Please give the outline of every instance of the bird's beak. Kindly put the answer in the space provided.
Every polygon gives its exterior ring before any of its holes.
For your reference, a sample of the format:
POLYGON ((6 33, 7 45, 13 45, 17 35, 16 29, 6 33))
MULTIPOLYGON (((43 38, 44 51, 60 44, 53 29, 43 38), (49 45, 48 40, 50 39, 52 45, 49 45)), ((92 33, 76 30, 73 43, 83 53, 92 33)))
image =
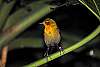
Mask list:
POLYGON ((38 24, 43 24, 44 26, 44 22, 42 22, 38 24))
POLYGON ((42 24, 44 23, 40 23, 38 24, 42 24))

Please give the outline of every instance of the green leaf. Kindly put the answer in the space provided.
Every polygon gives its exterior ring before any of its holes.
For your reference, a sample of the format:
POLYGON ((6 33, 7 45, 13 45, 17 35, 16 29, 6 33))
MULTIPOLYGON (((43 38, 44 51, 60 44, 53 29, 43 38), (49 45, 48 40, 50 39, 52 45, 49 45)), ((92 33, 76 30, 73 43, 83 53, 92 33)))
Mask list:
POLYGON ((16 24, 17 23, 21 23, 22 20, 27 19, 27 17, 34 13, 34 11, 35 11, 37 7, 40 7, 38 6, 42 4, 46 1, 44 0, 45 1, 40 1, 32 2, 32 3, 27 5, 23 8, 21 8, 17 10, 12 14, 10 15, 12 16, 9 16, 6 23, 3 28, 3 31, 16 24), (28 11, 29 8, 31 11, 28 11))
POLYGON ((35 13, 33 13, 23 20, 19 22, 21 23, 19 23, 11 27, 4 32, 2 34, 0 37, 0 47, 4 45, 5 44, 6 44, 19 34, 23 31, 34 23, 42 17, 51 12, 53 10, 50 10, 51 5, 40 4, 39 7, 33 9, 37 9, 33 12, 35 13))
POLYGON ((10 12, 12 9, 12 8, 14 5, 16 1, 15 0, 9 3, 4 2, 1 7, 0 12, 0 30, 2 28, 6 21, 10 12))

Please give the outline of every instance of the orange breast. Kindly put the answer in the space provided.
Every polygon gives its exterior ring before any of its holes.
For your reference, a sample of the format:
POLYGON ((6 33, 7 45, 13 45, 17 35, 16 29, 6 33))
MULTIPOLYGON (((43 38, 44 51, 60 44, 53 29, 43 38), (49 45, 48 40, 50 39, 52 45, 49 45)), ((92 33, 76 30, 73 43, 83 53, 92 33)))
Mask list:
POLYGON ((50 26, 46 26, 48 27, 45 27, 45 31, 44 32, 48 34, 50 37, 52 35, 53 31, 53 30, 50 26))

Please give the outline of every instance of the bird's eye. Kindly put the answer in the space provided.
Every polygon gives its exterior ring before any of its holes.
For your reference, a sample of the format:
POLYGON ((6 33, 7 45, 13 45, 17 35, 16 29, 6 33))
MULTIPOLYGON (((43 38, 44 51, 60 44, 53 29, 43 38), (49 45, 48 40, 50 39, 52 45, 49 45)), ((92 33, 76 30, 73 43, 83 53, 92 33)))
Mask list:
POLYGON ((47 25, 50 25, 50 22, 49 21, 45 21, 46 26, 47 25))

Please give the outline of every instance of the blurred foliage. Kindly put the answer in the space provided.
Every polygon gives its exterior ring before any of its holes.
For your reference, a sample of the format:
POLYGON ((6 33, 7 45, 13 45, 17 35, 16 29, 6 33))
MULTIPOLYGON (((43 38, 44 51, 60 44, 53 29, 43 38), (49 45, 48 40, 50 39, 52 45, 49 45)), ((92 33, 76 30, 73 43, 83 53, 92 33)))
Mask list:
POLYGON ((2 28, 6 21, 8 16, 14 5, 16 1, 13 1, 9 3, 6 2, 2 4, 0 11, 0 30, 2 28))
POLYGON ((39 6, 37 6, 43 3, 44 3, 45 0, 43 1, 39 1, 33 2, 29 4, 22 8, 20 8, 12 14, 10 14, 12 15, 8 17, 10 18, 8 18, 6 23, 4 27, 3 26, 3 31, 8 28, 16 24, 16 23, 20 23, 21 21, 25 19, 36 11, 37 8, 38 10, 39 6), (35 8, 35 9, 34 10, 34 8, 35 8))
MULTIPOLYGON (((50 8, 51 6, 50 5, 47 5, 42 3, 36 6, 30 6, 31 8, 36 8, 33 10, 34 11, 29 14, 29 13, 27 13, 28 16, 27 16, 27 19, 26 18, 23 19, 23 17, 21 18, 22 20, 19 21, 20 23, 18 23, 15 20, 16 24, 14 24, 13 26, 11 26, 8 28, 6 30, 2 31, 2 35, 0 36, 1 38, 0 38, 0 46, 1 46, 9 42, 10 41, 20 33, 25 30, 28 27, 32 24, 37 21, 37 20, 46 15, 47 13, 51 12, 50 8), (40 5, 42 5, 40 6, 40 5)), ((14 22, 14 21, 10 20, 10 23, 9 24, 12 22, 14 22)), ((20 15, 20 11, 19 14, 16 14, 16 15, 20 15)), ((25 11, 25 10, 24 10, 25 11)), ((25 16, 24 16, 25 17, 25 16)), ((8 26, 7 26, 8 27, 8 26)))
MULTIPOLYGON (((41 39, 36 37, 33 38, 29 37, 24 38, 22 37, 18 37, 20 38, 16 38, 13 42, 11 42, 9 46, 11 48, 9 50, 20 48, 30 47, 37 48, 41 48, 43 46, 40 44, 43 44, 41 39), (13 44, 14 44, 14 45, 13 46, 13 44)), ((62 37, 65 39, 63 42, 63 44, 67 44, 69 45, 63 45, 63 47, 67 47, 71 45, 70 44, 72 44, 76 42, 77 40, 77 42, 81 40, 81 39, 76 36, 77 35, 63 33, 62 37), (65 40, 68 40, 67 43, 65 40), (72 40, 72 38, 73 38, 73 39, 72 40)))
POLYGON ((2 4, 2 0, 0 0, 0 6, 2 4))

